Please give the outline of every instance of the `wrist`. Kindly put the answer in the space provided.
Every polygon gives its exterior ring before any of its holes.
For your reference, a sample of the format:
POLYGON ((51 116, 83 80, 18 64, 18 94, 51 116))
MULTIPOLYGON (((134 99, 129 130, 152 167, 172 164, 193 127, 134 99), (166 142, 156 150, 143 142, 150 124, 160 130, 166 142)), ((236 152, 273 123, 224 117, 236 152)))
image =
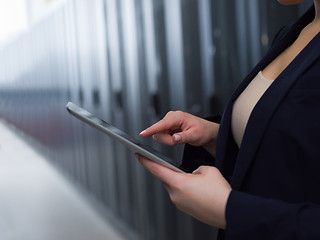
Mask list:
POLYGON ((216 140, 213 140, 209 142, 208 143, 203 145, 202 147, 208 152, 209 152, 211 156, 215 158, 216 156, 216 140))
POLYGON ((220 125, 220 124, 215 123, 211 122, 209 122, 210 125, 206 128, 210 131, 207 132, 209 141, 208 141, 204 144, 202 146, 205 150, 209 152, 215 159, 216 155, 216 146, 218 133, 220 125))

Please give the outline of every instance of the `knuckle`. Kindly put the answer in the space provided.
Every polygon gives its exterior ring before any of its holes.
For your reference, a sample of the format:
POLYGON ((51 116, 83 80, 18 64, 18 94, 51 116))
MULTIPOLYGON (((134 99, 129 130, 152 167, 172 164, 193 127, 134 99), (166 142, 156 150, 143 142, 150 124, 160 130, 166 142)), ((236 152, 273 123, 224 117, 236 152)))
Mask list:
POLYGON ((167 113, 164 118, 165 118, 174 114, 174 111, 171 111, 167 112, 167 113))
POLYGON ((201 166, 197 169, 203 174, 207 173, 208 169, 208 167, 206 166, 201 166))
POLYGON ((182 116, 183 118, 185 113, 183 111, 179 110, 178 110, 175 112, 177 116, 181 118, 182 116))
POLYGON ((175 110, 177 111, 170 111, 166 114, 166 118, 168 116, 178 116, 178 117, 184 114, 184 112, 180 110, 175 110))
POLYGON ((216 174, 217 171, 220 171, 216 168, 211 166, 202 165, 204 166, 201 166, 199 167, 199 171, 203 173, 202 174, 206 175, 211 174, 216 174))
POLYGON ((208 167, 207 172, 208 170, 208 173, 216 175, 217 174, 220 172, 216 167, 208 167))

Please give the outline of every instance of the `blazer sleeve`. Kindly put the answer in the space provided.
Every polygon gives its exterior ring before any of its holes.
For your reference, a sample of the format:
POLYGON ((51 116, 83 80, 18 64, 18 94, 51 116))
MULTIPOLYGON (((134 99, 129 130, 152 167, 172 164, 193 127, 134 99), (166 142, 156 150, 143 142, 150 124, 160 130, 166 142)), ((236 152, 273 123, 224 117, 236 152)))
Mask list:
MULTIPOLYGON (((208 152, 202 147, 196 147, 189 144, 186 144, 184 150, 182 161, 182 167, 190 172, 191 172, 195 170, 199 167, 203 165, 206 165, 213 166, 215 161, 215 158, 208 152)), ((217 123, 220 123, 221 119, 221 115, 214 115, 214 116, 206 118, 206 120, 217 123)))
POLYGON ((302 240, 313 239, 320 239, 320 206, 312 203, 300 203, 298 204, 288 203, 278 200, 259 197, 233 190, 230 195, 227 204, 226 213, 227 225, 225 234, 226 240, 231 239, 243 240, 246 239, 273 240, 292 239, 302 240))

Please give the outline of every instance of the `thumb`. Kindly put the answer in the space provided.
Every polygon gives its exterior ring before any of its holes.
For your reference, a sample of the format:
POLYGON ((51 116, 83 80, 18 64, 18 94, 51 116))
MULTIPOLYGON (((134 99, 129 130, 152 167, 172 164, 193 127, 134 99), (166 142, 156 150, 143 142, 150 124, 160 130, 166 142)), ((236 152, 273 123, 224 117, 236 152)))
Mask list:
POLYGON ((201 174, 205 173, 208 167, 209 166, 202 166, 198 167, 195 171, 194 169, 193 174, 201 174))
POLYGON ((172 135, 172 139, 175 144, 182 144, 191 143, 192 141, 192 135, 190 129, 188 132, 188 130, 186 131, 182 131, 184 132, 174 133, 176 134, 172 135))
POLYGON ((174 134, 172 137, 173 142, 177 144, 182 144, 185 142, 182 142, 182 139, 181 134, 174 134))

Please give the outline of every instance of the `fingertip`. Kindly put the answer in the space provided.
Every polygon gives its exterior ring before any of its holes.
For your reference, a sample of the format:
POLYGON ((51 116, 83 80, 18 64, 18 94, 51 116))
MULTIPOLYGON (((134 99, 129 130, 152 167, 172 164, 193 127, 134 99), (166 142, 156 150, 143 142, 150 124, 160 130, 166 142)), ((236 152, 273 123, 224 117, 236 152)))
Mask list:
POLYGON ((182 137, 180 135, 176 134, 174 134, 173 137, 174 142, 176 143, 180 143, 182 141, 182 137))
POLYGON ((146 133, 146 130, 144 130, 140 132, 139 135, 142 136, 146 133))
POLYGON ((198 170, 199 169, 197 169, 193 171, 192 174, 200 174, 198 170))

